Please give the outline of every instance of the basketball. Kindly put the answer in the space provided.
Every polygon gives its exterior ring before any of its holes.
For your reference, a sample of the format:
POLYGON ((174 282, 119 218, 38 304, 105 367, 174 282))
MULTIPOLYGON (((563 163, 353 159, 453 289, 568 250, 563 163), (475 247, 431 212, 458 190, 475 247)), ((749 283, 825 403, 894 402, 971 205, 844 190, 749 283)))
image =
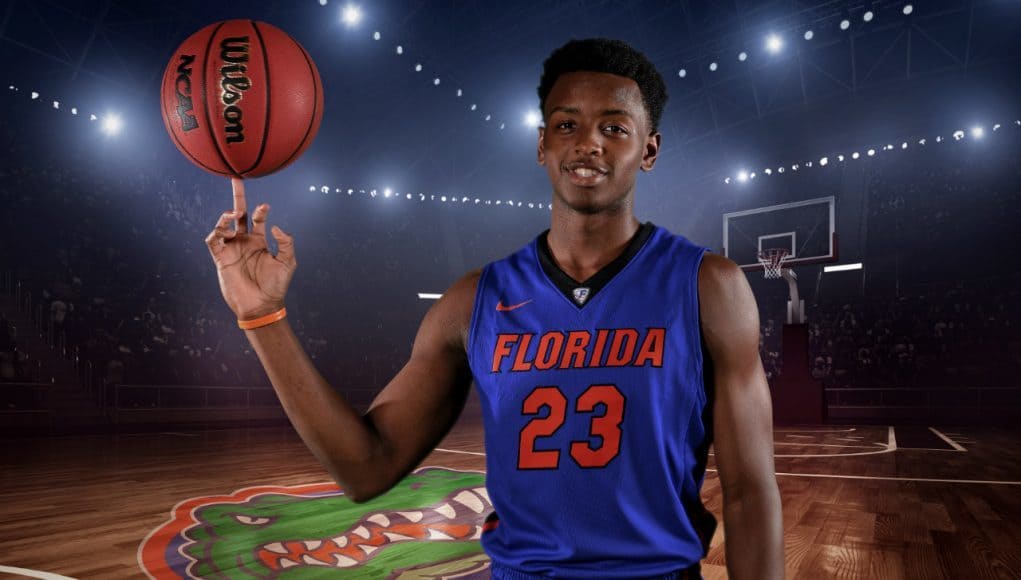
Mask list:
POLYGON ((161 86, 161 108, 164 124, 176 147, 196 165, 215 174, 247 178, 262 176, 278 171, 298 158, 316 136, 323 114, 323 89, 317 68, 304 48, 285 32, 267 23, 244 19, 216 22, 194 33, 177 48, 166 68, 161 86))

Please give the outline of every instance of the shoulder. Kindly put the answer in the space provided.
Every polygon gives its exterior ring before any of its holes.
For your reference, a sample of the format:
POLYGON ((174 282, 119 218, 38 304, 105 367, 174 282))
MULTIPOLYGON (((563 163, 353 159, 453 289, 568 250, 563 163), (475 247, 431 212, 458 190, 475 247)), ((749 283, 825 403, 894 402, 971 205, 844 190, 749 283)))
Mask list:
POLYGON ((477 288, 482 274, 483 269, 477 269, 468 272, 455 281, 432 307, 426 317, 426 322, 437 326, 436 330, 444 336, 446 342, 463 350, 467 342, 467 335, 471 320, 477 288))
POLYGON ((741 282, 746 282, 744 273, 733 260, 718 254, 706 251, 700 264, 698 277, 700 294, 704 291, 717 292, 731 285, 741 282))
POLYGON ((699 267, 698 282, 700 311, 704 332, 708 335, 718 328, 733 332, 754 332, 757 338, 758 332, 758 310, 755 299, 745 274, 734 261, 718 254, 706 252, 699 267))

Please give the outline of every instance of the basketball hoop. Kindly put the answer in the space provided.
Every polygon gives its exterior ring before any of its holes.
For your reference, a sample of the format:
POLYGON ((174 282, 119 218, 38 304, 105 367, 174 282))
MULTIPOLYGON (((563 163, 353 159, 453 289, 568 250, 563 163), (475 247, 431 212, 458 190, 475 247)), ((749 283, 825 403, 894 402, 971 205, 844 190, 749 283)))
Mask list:
POLYGON ((757 254, 759 261, 763 266, 765 279, 777 279, 781 277, 781 272, 783 264, 789 255, 789 250, 782 248, 771 248, 757 254))

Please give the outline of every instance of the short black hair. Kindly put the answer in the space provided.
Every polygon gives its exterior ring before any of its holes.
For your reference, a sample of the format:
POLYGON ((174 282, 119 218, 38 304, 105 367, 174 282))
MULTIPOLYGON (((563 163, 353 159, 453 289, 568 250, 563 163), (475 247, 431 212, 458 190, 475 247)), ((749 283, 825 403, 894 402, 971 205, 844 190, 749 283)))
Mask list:
POLYGON ((657 131, 662 112, 668 97, 664 80, 659 72, 647 57, 623 41, 600 38, 578 40, 573 39, 553 52, 544 62, 542 76, 537 90, 544 118, 546 100, 556 81, 563 74, 582 71, 608 73, 632 79, 636 82, 641 92, 645 108, 650 120, 652 133, 657 131))

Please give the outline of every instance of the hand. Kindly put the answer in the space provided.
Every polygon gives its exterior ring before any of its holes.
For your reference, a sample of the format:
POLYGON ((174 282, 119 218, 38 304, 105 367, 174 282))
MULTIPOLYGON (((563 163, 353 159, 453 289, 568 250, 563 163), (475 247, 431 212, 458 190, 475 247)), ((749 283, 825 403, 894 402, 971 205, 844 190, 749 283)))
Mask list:
POLYGON ((247 213, 243 181, 239 178, 232 178, 234 201, 234 210, 221 215, 214 229, 205 240, 216 267, 221 291, 226 302, 239 320, 249 320, 275 312, 284 307, 284 297, 296 267, 293 238, 274 225, 271 232, 278 245, 278 252, 275 257, 269 252, 265 232, 269 204, 263 204, 257 207, 252 217, 252 232, 248 234, 247 213), (235 226, 233 231, 228 228, 232 219, 235 226))

